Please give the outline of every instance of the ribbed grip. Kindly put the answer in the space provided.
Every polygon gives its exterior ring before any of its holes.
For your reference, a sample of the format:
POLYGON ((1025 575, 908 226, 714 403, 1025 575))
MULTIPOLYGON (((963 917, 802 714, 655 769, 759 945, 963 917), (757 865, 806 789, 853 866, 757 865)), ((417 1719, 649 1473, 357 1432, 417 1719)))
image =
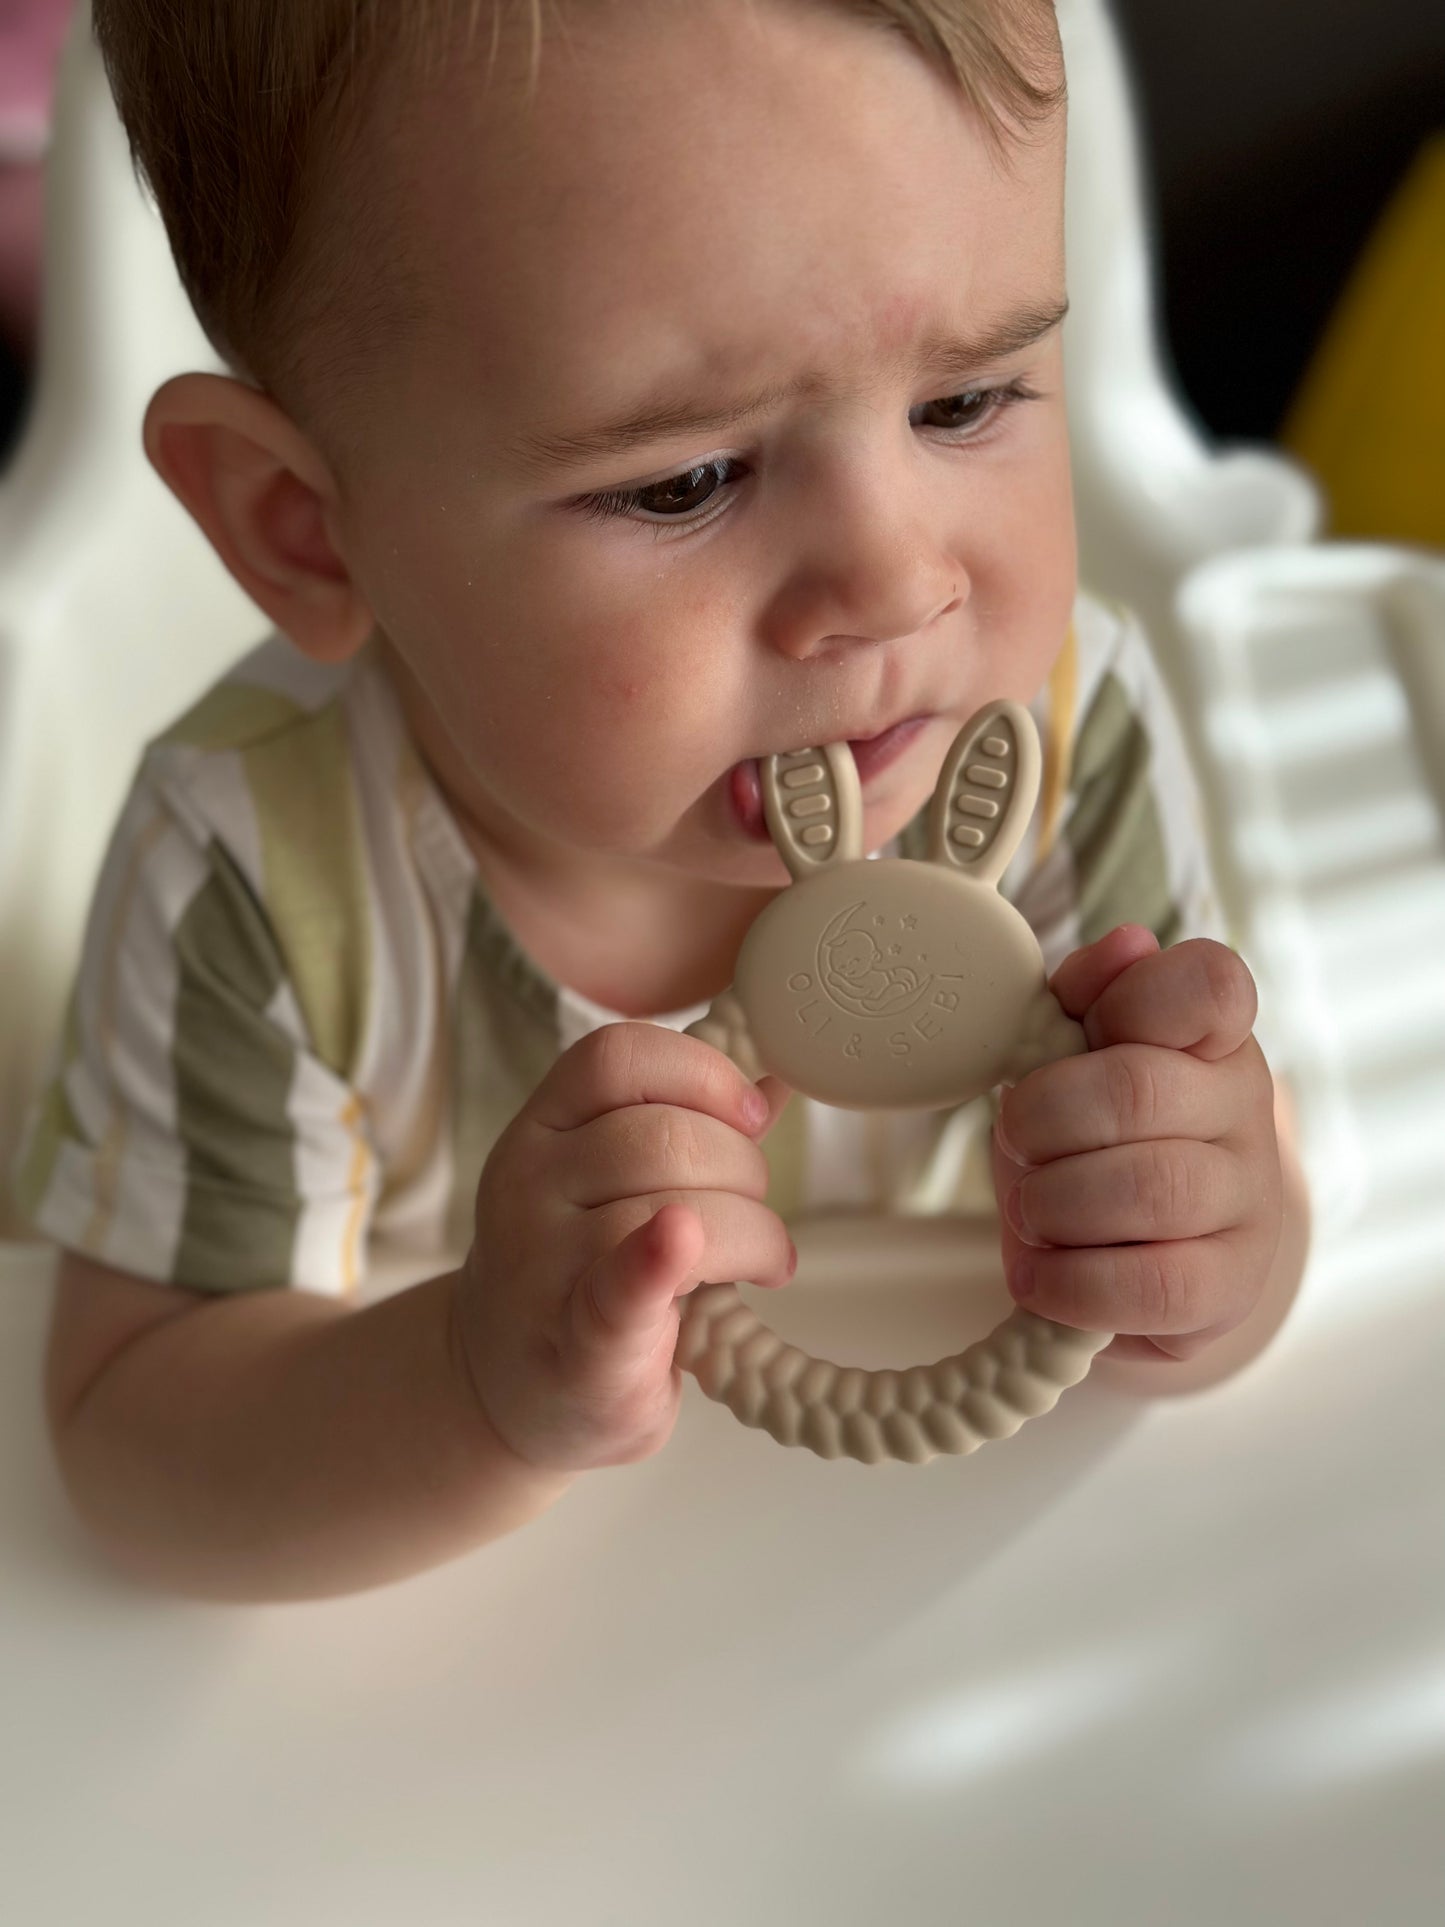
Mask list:
POLYGON ((700 1285, 686 1300, 675 1362, 694 1374, 707 1396, 727 1405, 744 1425, 768 1431, 781 1444, 804 1447, 827 1459, 847 1457, 869 1464, 890 1460, 919 1464, 941 1455, 965 1455, 988 1441, 1009 1437, 1027 1421, 1051 1411, 1063 1391, 1081 1382, 1112 1335, 1076 1330, 1019 1309, 988 1336, 954 1357, 900 1371, 841 1367, 782 1341, 742 1300, 734 1284, 700 1285))
MULTIPOLYGON (((728 1406, 743 1424, 829 1459, 847 1457, 869 1464, 890 1460, 919 1464, 941 1455, 966 1455, 989 1440, 1010 1437, 1029 1419, 1051 1411, 1063 1391, 1081 1382, 1113 1334, 1077 1330, 1020 1310, 960 1354, 902 1371, 844 1367, 812 1356, 780 1338, 743 1301, 734 1283, 700 1284, 680 1302, 681 1326, 674 1362, 694 1375, 707 1396, 728 1406)), ((761 1075, 741 1005, 728 990, 686 1032, 723 1050, 754 1081, 761 1075)))

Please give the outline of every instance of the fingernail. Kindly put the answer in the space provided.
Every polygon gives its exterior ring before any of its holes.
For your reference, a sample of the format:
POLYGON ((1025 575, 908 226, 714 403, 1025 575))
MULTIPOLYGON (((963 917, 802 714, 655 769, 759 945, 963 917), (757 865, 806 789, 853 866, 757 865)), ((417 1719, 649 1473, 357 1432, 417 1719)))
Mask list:
POLYGON ((1032 1298, 1035 1292, 1035 1272, 1031 1261, 1021 1257, 1015 1264, 1012 1275, 1011 1291, 1016 1301, 1024 1302, 1032 1298))
POLYGON ((1000 1114, 995 1121, 995 1136, 1001 1152, 1011 1162, 1027 1172, 1037 1168, 1015 1148, 1007 1134, 1000 1114))
POLYGON ((1006 1194, 1004 1208, 1007 1221, 1021 1242, 1041 1249, 1044 1241, 1032 1232, 1025 1219, 1020 1193, 1025 1179, 1019 1179, 1006 1194))
POLYGON ((743 1099, 743 1111, 749 1128, 755 1130, 765 1123, 769 1114, 769 1103, 761 1092, 754 1086, 743 1099))

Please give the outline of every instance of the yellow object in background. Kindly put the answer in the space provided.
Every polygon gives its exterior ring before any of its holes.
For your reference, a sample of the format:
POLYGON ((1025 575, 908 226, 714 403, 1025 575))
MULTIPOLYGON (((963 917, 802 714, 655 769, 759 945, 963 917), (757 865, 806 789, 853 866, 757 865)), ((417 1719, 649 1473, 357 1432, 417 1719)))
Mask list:
POLYGON ((1422 543, 1445 549, 1445 139, 1433 137, 1420 153, 1368 243, 1330 321, 1280 436, 1285 446, 1319 476, 1330 503, 1329 534, 1422 543))

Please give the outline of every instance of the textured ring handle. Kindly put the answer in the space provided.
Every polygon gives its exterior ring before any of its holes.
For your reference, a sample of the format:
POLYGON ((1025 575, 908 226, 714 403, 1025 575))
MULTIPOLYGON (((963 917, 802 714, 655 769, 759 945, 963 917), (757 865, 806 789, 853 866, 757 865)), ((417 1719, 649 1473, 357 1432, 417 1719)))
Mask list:
MULTIPOLYGON (((1017 1309, 990 1334, 953 1357, 903 1370, 844 1367, 813 1356, 783 1340, 742 1300, 735 1283, 702 1283, 683 1301, 676 1364, 693 1374, 708 1397, 725 1404, 744 1425, 769 1432, 780 1444, 804 1447, 825 1458, 924 1463, 939 1455, 965 1455, 988 1441, 1011 1436, 1028 1420, 1052 1410, 1063 1391, 1081 1382, 1113 1334, 1083 1331, 1017 1309)), ((686 1032, 725 1051, 751 1079, 761 1075, 737 998, 728 991, 686 1032)))
POLYGON ((700 1285, 688 1297, 676 1355, 677 1365, 693 1373, 707 1396, 726 1405, 744 1425, 769 1432, 780 1444, 805 1447, 823 1458, 849 1457, 868 1464, 889 1460, 918 1464, 940 1455, 965 1455, 988 1441, 1012 1436, 1024 1423, 1053 1409, 1063 1391, 1081 1382, 1111 1334, 1081 1331, 1018 1309, 985 1339, 930 1366, 877 1370, 835 1365, 785 1342, 744 1303, 734 1283, 700 1285))

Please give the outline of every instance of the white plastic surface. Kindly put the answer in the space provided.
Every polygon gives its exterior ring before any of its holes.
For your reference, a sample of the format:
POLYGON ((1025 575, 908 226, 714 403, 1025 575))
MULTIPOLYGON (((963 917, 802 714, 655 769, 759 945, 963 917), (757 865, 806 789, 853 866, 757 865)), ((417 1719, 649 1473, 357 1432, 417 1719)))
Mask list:
MULTIPOLYGON (((1313 1278, 1285 1336, 1248 1374, 1198 1399, 1144 1404, 1106 1388, 1101 1366, 1046 1419, 971 1459, 871 1469, 782 1451, 691 1389, 669 1448, 646 1465, 590 1476, 525 1533, 404 1585, 342 1601, 279 1607, 204 1607, 128 1594, 105 1576, 69 1515, 41 1440, 38 1387, 44 1263, 35 1253, 0 1259, 0 1665, 1 1919, 45 1927, 103 1918, 108 1927, 491 1927, 876 1927, 879 1921, 1085 1927, 1435 1927, 1445 1911, 1439 1828, 1445 1782, 1445 1534, 1441 1530, 1445 1308, 1438 1270, 1384 1194, 1327 1253, 1329 1290, 1313 1278)), ((901 1360, 995 1323, 1006 1302, 987 1236, 915 1220, 905 1233, 850 1223, 801 1227, 799 1276, 768 1312, 797 1343, 901 1360), (885 1258, 896 1275, 886 1304, 872 1288, 885 1258)))
MULTIPOLYGON (((144 456, 140 425, 150 392, 173 372, 218 365, 181 293, 161 226, 139 192, 97 54, 83 36, 72 36, 62 65, 46 186, 46 289, 39 382, 21 446, 0 477, 0 1172, 8 1166, 25 1100, 36 1086, 60 1016, 95 872, 141 746, 266 627, 144 456)), ((6 1224, 6 1186, 0 1178, 0 1234, 6 1224)))
POLYGON ((1336 545, 1249 552, 1216 560, 1187 579, 1178 597, 1217 809, 1216 838, 1243 911, 1241 941, 1261 981, 1260 1032, 1277 1075, 1287 1076, 1300 1097, 1304 1156, 1316 1201, 1317 1231, 1324 1240, 1364 1210, 1374 1184, 1428 1211, 1420 1230, 1440 1255, 1445 1294, 1445 619, 1445 557, 1377 545, 1336 545))
MULTIPOLYGON (((1353 566, 1317 549, 1293 560, 1289 624, 1261 623, 1263 574, 1200 584, 1174 646, 1218 654, 1192 702, 1207 735, 1233 706, 1220 757, 1256 745, 1254 775, 1232 774, 1262 956, 1307 958, 1333 1016, 1325 1067, 1294 1049, 1311 1140, 1329 1159, 1341 1133, 1366 1146, 1283 1335, 1247 1374, 1200 1398, 1140 1405, 1094 1372, 1050 1417, 983 1455, 916 1468, 866 1468, 782 1452, 689 1389, 673 1443, 648 1464, 585 1479, 552 1514, 507 1542, 389 1591, 303 1607, 204 1607, 127 1592, 90 1553, 43 1444, 39 1381, 49 1257, 0 1249, 0 1914, 18 1927, 390 1927, 403 1918, 430 1927, 872 1927, 880 1920, 1047 1927, 1428 1927, 1445 1917, 1445 1537, 1441 1516, 1445 1334, 1445 1039, 1432 1020, 1444 752, 1428 698, 1407 716, 1389 662, 1428 688, 1445 655, 1434 589, 1403 590, 1387 630, 1353 566), (1370 726, 1394 787, 1331 828, 1326 782, 1283 780, 1303 745, 1370 726), (1321 856, 1348 833, 1352 869, 1331 879, 1321 856)), ((142 735, 257 632, 257 620, 139 455, 138 416, 150 386, 173 367, 205 363, 86 56, 70 64, 54 199, 47 380, 21 462, 0 483, 0 1119, 12 1119, 57 996, 103 833, 142 735)), ((1074 97, 1071 356, 1086 564, 1100 586, 1171 604, 1181 571, 1222 546, 1295 538, 1306 497, 1273 457, 1222 469, 1173 406, 1158 373, 1116 55, 1095 0, 1065 4, 1074 97)), ((798 1227, 799 1276, 767 1309, 785 1338, 850 1359, 901 1362, 968 1341, 1008 1309, 989 1227, 845 1220, 798 1227)))

